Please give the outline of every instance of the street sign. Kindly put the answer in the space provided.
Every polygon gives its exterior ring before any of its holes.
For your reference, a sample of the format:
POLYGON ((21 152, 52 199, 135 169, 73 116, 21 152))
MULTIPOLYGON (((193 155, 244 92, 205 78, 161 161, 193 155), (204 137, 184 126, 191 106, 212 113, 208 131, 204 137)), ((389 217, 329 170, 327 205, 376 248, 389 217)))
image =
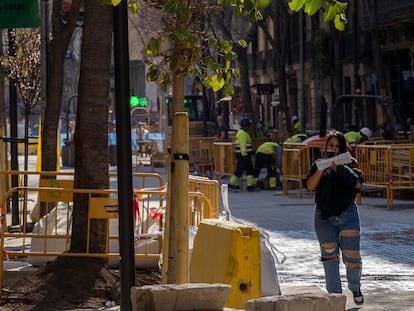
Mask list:
POLYGON ((38 0, 2 0, 0 3, 0 28, 4 29, 11 28, 33 28, 40 27, 40 21, 38 5, 38 0))

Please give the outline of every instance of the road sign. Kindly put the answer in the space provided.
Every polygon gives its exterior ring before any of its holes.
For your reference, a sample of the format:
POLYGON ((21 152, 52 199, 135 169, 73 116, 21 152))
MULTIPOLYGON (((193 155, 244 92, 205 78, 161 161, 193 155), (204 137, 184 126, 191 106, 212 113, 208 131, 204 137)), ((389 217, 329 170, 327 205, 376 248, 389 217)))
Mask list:
POLYGON ((40 21, 38 5, 38 0, 2 0, 0 3, 0 28, 6 29, 7 28, 31 28, 40 27, 40 21))

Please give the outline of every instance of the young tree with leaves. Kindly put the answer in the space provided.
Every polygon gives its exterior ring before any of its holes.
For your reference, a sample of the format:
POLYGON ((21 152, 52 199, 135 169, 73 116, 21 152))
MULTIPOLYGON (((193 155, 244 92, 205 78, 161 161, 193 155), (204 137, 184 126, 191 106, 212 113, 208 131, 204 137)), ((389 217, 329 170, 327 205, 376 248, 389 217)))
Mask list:
MULTIPOLYGON (((9 38, 12 42, 14 51, 13 55, 4 55, 1 60, 2 64, 7 70, 10 83, 15 83, 25 107, 24 114, 24 120, 25 124, 24 129, 24 170, 28 171, 28 154, 29 132, 29 122, 30 114, 33 108, 40 103, 40 99, 41 87, 40 83, 41 79, 41 66, 40 47, 41 43, 40 36, 40 29, 22 28, 11 32, 13 38, 9 38)), ((24 185, 27 186, 27 176, 24 176, 24 185)))

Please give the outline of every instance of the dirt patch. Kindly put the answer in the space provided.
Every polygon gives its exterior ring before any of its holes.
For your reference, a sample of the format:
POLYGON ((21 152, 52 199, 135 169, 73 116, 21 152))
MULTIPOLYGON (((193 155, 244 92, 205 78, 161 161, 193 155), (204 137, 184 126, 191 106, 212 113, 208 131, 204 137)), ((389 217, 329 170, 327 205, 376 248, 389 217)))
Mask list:
MULTIPOLYGON (((107 301, 114 301, 118 306, 120 301, 120 280, 119 271, 112 270, 103 264, 98 260, 86 258, 59 258, 54 261, 46 264, 35 273, 15 283, 7 288, 3 288, 0 303, 0 310, 5 311, 42 311, 63 310, 93 308, 100 308, 104 306, 107 301)), ((159 284, 160 280, 157 274, 151 271, 136 271, 136 286, 159 284)))

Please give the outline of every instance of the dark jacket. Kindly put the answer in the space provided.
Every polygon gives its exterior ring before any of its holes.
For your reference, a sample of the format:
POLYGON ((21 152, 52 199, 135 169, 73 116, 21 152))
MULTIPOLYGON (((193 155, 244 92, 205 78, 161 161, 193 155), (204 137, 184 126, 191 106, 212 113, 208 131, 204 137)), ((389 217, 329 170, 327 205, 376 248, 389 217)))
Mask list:
MULTIPOLYGON (((336 172, 330 168, 326 168, 316 189, 315 200, 317 206, 321 211, 323 218, 328 218, 333 215, 338 216, 350 206, 356 195, 359 190, 354 188, 359 178, 362 183, 362 174, 360 174, 357 168, 357 163, 355 160, 352 164, 346 165, 338 165, 336 172)), ((316 163, 314 163, 306 179, 307 179, 315 173, 317 169, 316 163)))

